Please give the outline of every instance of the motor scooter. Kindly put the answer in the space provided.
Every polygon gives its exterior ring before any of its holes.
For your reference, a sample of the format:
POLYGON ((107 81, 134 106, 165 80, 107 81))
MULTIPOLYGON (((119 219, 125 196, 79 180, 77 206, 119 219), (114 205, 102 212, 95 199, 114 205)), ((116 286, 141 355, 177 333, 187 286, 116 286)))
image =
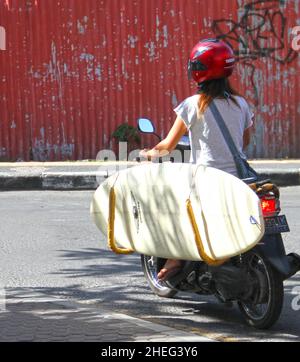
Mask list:
MULTIPOLYGON (((167 260, 153 256, 141 255, 141 262, 143 271, 149 285, 153 292, 160 297, 172 298, 180 291, 195 293, 202 295, 213 295, 221 302, 226 304, 236 302, 247 324, 258 329, 268 329, 277 321, 281 314, 284 298, 284 291, 283 282, 292 276, 300 270, 300 256, 295 253, 286 254, 282 234, 290 231, 286 216, 281 214, 279 189, 269 180, 244 180, 260 198, 262 211, 265 222, 265 234, 259 243, 249 251, 243 254, 233 257, 225 263, 219 266, 211 266, 202 261, 185 261, 180 272, 162 283, 156 276, 167 260)), ((152 121, 141 117, 138 121, 138 128, 142 133, 153 134, 160 138, 156 133, 152 121)), ((178 147, 182 150, 189 150, 189 143, 185 137, 178 147)))

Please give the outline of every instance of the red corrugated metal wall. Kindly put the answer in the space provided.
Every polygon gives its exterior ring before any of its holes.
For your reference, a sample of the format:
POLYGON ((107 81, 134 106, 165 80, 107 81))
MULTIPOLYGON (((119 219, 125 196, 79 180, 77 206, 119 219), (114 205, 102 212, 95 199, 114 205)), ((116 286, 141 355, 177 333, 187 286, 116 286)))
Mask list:
POLYGON ((190 49, 200 38, 217 35, 225 38, 233 45, 239 58, 235 81, 238 88, 255 108, 256 120, 252 143, 248 152, 251 157, 300 157, 300 124, 299 55, 291 49, 292 39, 291 29, 299 23, 299 0, 254 0, 91 0, 0 0, 0 25, 6 29, 6 51, 0 50, 0 160, 54 160, 95 158, 98 151, 112 146, 111 134, 120 123, 127 122, 133 125, 139 116, 148 117, 155 121, 158 132, 165 136, 174 118, 173 107, 187 96, 193 93, 195 88, 186 80, 186 62, 190 49))

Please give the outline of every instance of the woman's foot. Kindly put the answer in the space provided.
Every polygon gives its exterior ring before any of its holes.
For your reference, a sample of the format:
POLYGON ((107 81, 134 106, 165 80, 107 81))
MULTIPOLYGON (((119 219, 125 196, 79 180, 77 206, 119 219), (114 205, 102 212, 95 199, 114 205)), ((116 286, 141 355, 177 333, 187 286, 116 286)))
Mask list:
POLYGON ((165 281, 174 276, 182 269, 182 265, 180 260, 172 259, 168 259, 165 264, 163 268, 160 271, 157 276, 160 281, 165 281))

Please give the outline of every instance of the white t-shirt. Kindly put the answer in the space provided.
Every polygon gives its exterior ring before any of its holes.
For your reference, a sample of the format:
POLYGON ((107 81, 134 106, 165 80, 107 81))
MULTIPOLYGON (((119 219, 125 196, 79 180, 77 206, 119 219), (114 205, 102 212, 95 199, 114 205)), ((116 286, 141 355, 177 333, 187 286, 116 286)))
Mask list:
MULTIPOLYGON (((208 107, 199 120, 197 113, 199 95, 195 95, 186 99, 178 106, 174 110, 177 115, 181 117, 189 131, 189 135, 191 147, 191 157, 190 162, 217 168, 237 176, 236 167, 233 158, 219 127, 209 108, 208 107)), ((248 105, 245 99, 236 95, 235 97, 239 105, 238 107, 232 100, 222 99, 215 99, 214 101, 226 124, 235 144, 242 156, 246 157, 243 152, 243 138, 244 130, 253 125, 253 114, 250 110, 248 105)))

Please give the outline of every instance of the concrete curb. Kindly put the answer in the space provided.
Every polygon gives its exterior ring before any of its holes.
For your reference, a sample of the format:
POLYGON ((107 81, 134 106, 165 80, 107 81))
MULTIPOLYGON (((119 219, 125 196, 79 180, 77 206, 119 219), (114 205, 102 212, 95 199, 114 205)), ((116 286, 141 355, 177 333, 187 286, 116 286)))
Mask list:
POLYGON ((40 177, 38 176, 27 176, 7 175, 0 175, 0 190, 6 191, 15 190, 41 190, 42 188, 42 181, 40 177))
POLYGON ((45 173, 41 175, 42 183, 42 189, 45 190, 95 190, 110 174, 106 171, 99 172, 53 172, 45 173))
POLYGON ((279 186, 296 186, 300 185, 300 170, 298 169, 286 169, 282 170, 278 169, 260 169, 262 170, 257 170, 257 173, 263 178, 272 180, 272 182, 279 186))
POLYGON ((83 172, 51 172, 47 173, 43 173, 39 175, 0 175, 0 190, 6 191, 13 190, 62 190, 94 190, 110 175, 106 172, 89 172, 91 173, 83 172))
MULTIPOLYGON (((74 172, 45 172, 30 174, 29 175, 23 174, 0 173, 0 190, 6 191, 15 190, 86 190, 94 190, 114 171, 104 171, 74 172)), ((279 186, 295 186, 300 185, 300 169, 283 169, 285 170, 275 169, 261 169, 257 170, 258 174, 265 179, 270 179, 279 186)))

